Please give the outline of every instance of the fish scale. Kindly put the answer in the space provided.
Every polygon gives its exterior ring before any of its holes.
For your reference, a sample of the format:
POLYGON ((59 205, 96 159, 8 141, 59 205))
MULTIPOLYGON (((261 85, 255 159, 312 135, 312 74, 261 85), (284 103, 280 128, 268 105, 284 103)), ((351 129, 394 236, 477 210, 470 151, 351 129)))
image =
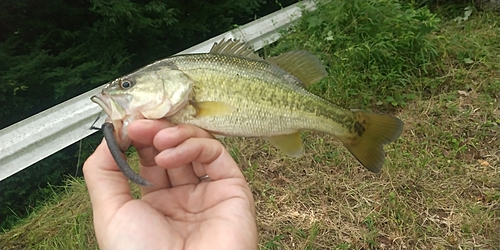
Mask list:
MULTIPOLYGON (((194 102, 223 102, 235 108, 235 112, 208 117, 196 117, 194 108, 182 110, 170 118, 171 122, 192 124, 216 133, 234 136, 268 136, 288 134, 305 129, 331 133, 342 133, 343 128, 331 122, 332 118, 323 116, 322 120, 320 114, 332 114, 335 106, 313 95, 300 86, 298 79, 294 79, 298 84, 291 84, 283 80, 283 70, 274 68, 269 63, 262 61, 251 61, 229 56, 205 54, 201 55, 173 57, 171 62, 173 66, 188 75, 195 82, 194 89, 194 102)), ((351 114, 350 111, 340 112, 336 111, 342 115, 351 114)))

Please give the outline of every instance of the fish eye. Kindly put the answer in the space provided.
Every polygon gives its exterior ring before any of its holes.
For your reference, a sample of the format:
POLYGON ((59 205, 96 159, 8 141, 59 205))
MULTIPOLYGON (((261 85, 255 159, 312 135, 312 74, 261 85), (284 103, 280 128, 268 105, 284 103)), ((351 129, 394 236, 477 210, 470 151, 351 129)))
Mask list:
POLYGON ((126 89, 124 90, 131 88, 133 86, 131 82, 128 80, 125 80, 121 81, 120 85, 122 89, 126 89))

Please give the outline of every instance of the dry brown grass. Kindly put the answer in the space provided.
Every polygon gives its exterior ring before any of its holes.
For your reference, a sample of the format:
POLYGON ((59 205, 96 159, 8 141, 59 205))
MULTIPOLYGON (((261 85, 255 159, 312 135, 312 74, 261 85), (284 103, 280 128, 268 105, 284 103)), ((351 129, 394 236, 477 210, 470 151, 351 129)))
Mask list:
MULTIPOLYGON (((386 162, 381 174, 375 175, 364 169, 336 139, 328 135, 313 133, 303 133, 306 154, 299 159, 285 157, 260 139, 225 138, 223 142, 242 169, 252 189, 256 204, 261 249, 500 249, 500 71, 498 36, 498 17, 483 14, 463 25, 451 21, 440 31, 444 38, 438 39, 442 55, 439 76, 429 79, 411 79, 422 86, 422 93, 396 114, 406 123, 402 137, 396 142, 386 146, 386 162), (472 60, 473 64, 463 63, 464 59, 472 60)), ((91 209, 84 181, 80 179, 68 183, 67 191, 36 211, 17 227, 0 235, 0 249, 97 249, 92 226, 91 209)), ((313 37, 308 33, 304 33, 304 37, 313 37)), ((137 162, 133 155, 130 162, 137 162)))
POLYGON ((398 115, 406 122, 404 134, 399 141, 386 147, 387 158, 382 175, 374 175, 363 169, 335 139, 327 135, 311 134, 305 137, 307 148, 305 156, 296 160, 286 159, 264 143, 242 139, 225 140, 227 147, 231 149, 247 177, 256 198, 261 244, 264 248, 294 249, 355 248, 402 248, 437 249, 442 248, 493 249, 499 246, 500 215, 499 128, 487 124, 499 116, 499 102, 483 103, 476 92, 466 97, 453 93, 414 103, 398 115))
MULTIPOLYGON (((293 159, 285 157, 261 140, 236 138, 224 139, 223 142, 242 168, 254 194, 256 203, 261 249, 325 249, 329 248, 352 249, 415 249, 496 249, 500 244, 500 216, 499 127, 495 123, 500 116, 500 102, 486 94, 472 92, 467 96, 453 93, 437 96, 429 100, 416 101, 397 115, 406 122, 405 130, 400 140, 386 147, 387 157, 382 175, 375 175, 363 169, 335 138, 327 135, 311 133, 305 134, 306 154, 301 158, 293 159)), ((91 221, 91 210, 85 185, 80 179, 71 182, 67 192, 31 216, 25 223, 1 236, 0 241, 5 244, 2 249, 32 248, 41 249, 66 248, 96 248, 91 221)))

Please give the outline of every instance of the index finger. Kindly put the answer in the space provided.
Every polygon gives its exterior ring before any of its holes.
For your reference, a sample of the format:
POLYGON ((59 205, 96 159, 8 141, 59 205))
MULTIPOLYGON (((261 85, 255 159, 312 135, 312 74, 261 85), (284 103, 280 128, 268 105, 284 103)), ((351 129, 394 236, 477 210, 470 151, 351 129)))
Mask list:
MULTIPOLYGON (((165 168, 174 168, 179 167, 191 162, 196 162, 201 163, 210 179, 213 181, 230 178, 244 178, 242 173, 235 161, 221 143, 215 139, 190 137, 192 138, 177 138, 181 140, 184 139, 184 141, 175 147, 166 149, 158 154, 155 159, 157 164, 165 168)), ((182 136, 184 134, 180 133, 178 135, 182 136)), ((160 147, 162 145, 155 145, 160 147)))

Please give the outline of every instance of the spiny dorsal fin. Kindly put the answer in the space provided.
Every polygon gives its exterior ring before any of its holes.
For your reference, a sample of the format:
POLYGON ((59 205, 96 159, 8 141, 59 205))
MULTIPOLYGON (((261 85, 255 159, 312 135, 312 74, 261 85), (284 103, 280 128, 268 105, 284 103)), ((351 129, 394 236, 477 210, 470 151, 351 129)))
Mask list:
POLYGON ((249 59, 257 60, 261 60, 263 59, 256 54, 255 54, 253 50, 250 48, 244 43, 240 41, 232 39, 224 40, 224 39, 219 42, 220 43, 215 43, 213 47, 211 49, 209 53, 214 54, 219 54, 232 56, 236 56, 249 59))
POLYGON ((287 52, 275 57, 268 58, 265 60, 275 64, 301 80, 301 81, 305 86, 309 86, 318 82, 326 76, 327 76, 327 72, 321 62, 317 57, 310 53, 306 51, 298 50, 300 51, 295 51, 287 52))

